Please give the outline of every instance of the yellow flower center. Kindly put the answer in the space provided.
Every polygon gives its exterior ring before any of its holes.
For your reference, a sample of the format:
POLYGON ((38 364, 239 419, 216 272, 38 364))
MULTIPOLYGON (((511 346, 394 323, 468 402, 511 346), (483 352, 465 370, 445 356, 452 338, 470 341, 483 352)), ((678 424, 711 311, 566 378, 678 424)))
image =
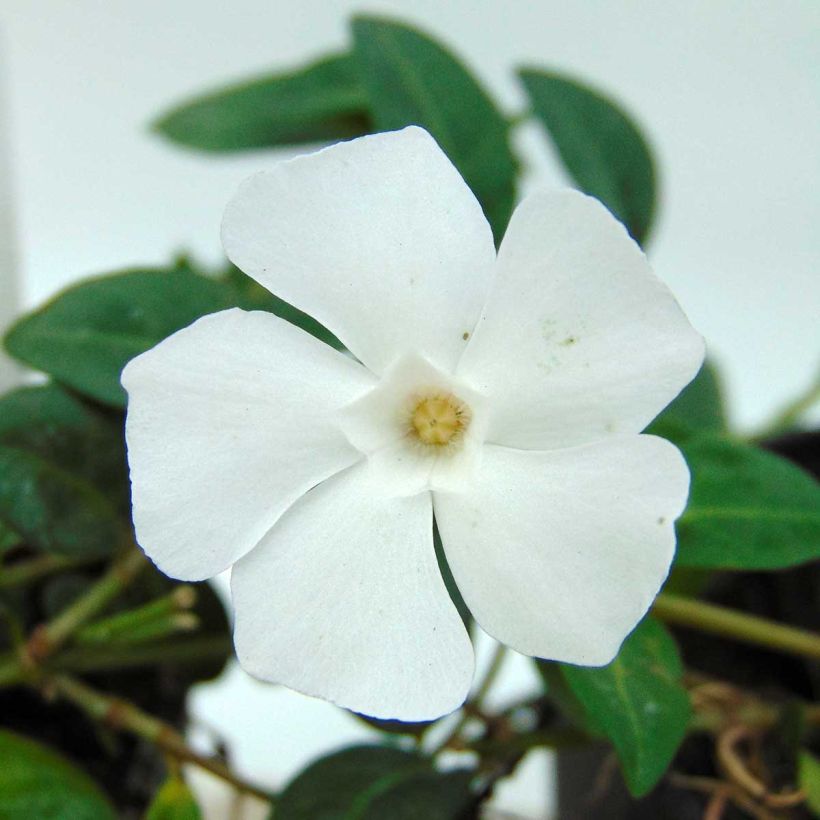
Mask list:
POLYGON ((470 410, 463 402, 453 395, 433 395, 421 399, 416 405, 412 413, 410 421, 411 432, 424 444, 440 447, 455 443, 463 434, 470 422, 470 410))

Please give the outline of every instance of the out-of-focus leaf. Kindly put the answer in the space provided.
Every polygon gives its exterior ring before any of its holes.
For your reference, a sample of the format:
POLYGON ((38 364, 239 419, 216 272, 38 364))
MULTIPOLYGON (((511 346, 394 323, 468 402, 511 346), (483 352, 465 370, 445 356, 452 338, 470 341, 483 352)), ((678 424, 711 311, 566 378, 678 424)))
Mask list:
POLYGON ((223 284, 183 269, 139 269, 90 279, 68 288, 38 310, 20 319, 11 329, 5 339, 6 349, 16 358, 51 375, 57 380, 97 400, 119 407, 125 406, 126 394, 119 382, 120 373, 129 360, 203 315, 234 306, 231 291, 223 284))
POLYGON ((292 781, 280 796, 275 813, 276 820, 341 820, 351 818, 353 807, 359 805, 362 812, 367 806, 359 803, 365 795, 378 793, 381 784, 386 785, 405 775, 430 771, 429 763, 419 756, 393 748, 380 746, 355 746, 328 755, 311 764, 292 781))
POLYGON ((820 761, 807 751, 802 751, 798 758, 798 778, 799 786, 806 795, 806 805, 816 817, 820 817, 820 761))
POLYGON ((89 557, 105 555, 124 542, 125 530, 107 498, 85 481, 33 454, 11 447, 0 445, 0 518, 23 537, 28 543, 45 551, 72 557, 89 557))
POLYGON ((184 103, 163 115, 153 124, 156 130, 173 141, 194 148, 217 152, 346 139, 366 133, 369 126, 366 96, 360 82, 356 62, 350 54, 340 54, 321 59, 295 71, 262 77, 221 89, 184 103))
POLYGON ((47 747, 11 732, 0 730, 0 817, 6 820, 115 820, 116 816, 112 806, 94 783, 80 770, 47 747))
POLYGON ((236 272, 227 278, 215 279, 195 273, 187 264, 167 269, 137 269, 90 279, 68 288, 38 310, 20 319, 5 337, 6 348, 13 356, 51 375, 58 381, 96 400, 118 407, 126 406, 126 394, 120 383, 121 371, 128 361, 204 315, 233 307, 269 310, 327 342, 342 347, 336 338, 312 319, 281 300, 259 293, 236 272))
POLYGON ((145 816, 145 820, 201 820, 202 814, 193 795, 188 787, 180 777, 171 777, 164 783, 155 796, 145 816))
POLYGON ((693 380, 663 412, 655 419, 646 432, 666 438, 680 444, 695 435, 706 433, 720 434, 725 433, 727 429, 725 413, 718 375, 713 365, 705 361, 698 374, 693 380))
POLYGON ((0 557, 4 553, 15 547, 20 545, 23 541, 20 535, 10 528, 4 521, 0 520, 0 557))
POLYGON ((685 734, 691 713, 688 695, 680 682, 682 667, 676 644, 663 625, 647 617, 626 640, 615 660, 604 668, 586 668, 563 665, 563 673, 569 687, 584 709, 589 725, 612 742, 620 760, 627 785, 635 796, 644 795, 654 786, 670 764, 685 734))
POLYGON ((563 163, 581 190, 601 200, 618 219, 622 221, 636 241, 643 243, 647 237, 654 215, 656 196, 656 182, 654 166, 650 150, 638 127, 622 109, 599 92, 575 80, 555 73, 525 68, 518 72, 532 105, 535 116, 543 123, 553 140, 563 163))
POLYGON ((820 557, 820 484, 812 477, 782 458, 751 446, 720 438, 704 437, 691 440, 682 447, 692 474, 689 505, 678 523, 678 544, 677 563, 682 566, 711 568, 774 569, 796 565, 820 557))
POLYGON ((226 280, 234 290, 236 303, 240 307, 247 310, 264 310, 272 313, 298 327, 338 350, 345 350, 344 346, 338 338, 316 320, 268 291, 253 279, 234 266, 230 266, 225 276, 226 280))
POLYGON ((427 771, 403 775, 377 783, 357 800, 347 817, 351 820, 420 820, 455 820, 465 816, 474 799, 470 791, 471 771, 460 770, 448 772, 427 771))
POLYGON ((413 124, 420 125, 430 132, 460 172, 481 203, 498 241, 504 232, 514 205, 516 166, 508 141, 508 125, 490 97, 467 69, 441 45, 414 28, 381 18, 360 15, 353 20, 354 52, 360 63, 362 81, 366 89, 376 129, 380 131, 395 130, 413 124))
POLYGON ((54 384, 20 388, 0 398, 0 444, 29 452, 89 483, 108 498, 120 514, 127 517, 130 512, 128 480, 122 419, 119 414, 103 413, 54 384))

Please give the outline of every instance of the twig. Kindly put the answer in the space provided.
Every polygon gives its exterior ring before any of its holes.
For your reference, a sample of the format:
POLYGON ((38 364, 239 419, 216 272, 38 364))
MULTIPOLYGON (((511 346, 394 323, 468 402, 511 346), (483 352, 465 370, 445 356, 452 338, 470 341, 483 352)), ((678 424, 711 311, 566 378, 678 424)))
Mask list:
POLYGON ((22 561, 0 568, 0 589, 26 584, 62 570, 86 565, 93 562, 87 558, 74 558, 52 555, 42 555, 30 560, 22 561))
POLYGON ((24 649, 23 663, 31 667, 37 666, 70 638, 73 633, 101 611, 135 579, 138 574, 146 565, 146 561, 140 549, 134 546, 114 561, 102 577, 90 587, 87 591, 50 622, 39 626, 33 631, 24 649))
POLYGON ((717 605, 668 593, 661 593, 656 599, 652 609, 653 613, 665 622, 693 628, 718 635, 800 656, 820 658, 820 634, 807 631, 717 605))
POLYGON ((432 753, 433 756, 454 745, 469 720, 473 717, 481 714, 485 698, 496 679, 506 657, 506 646, 498 643, 495 649, 486 673, 475 694, 462 708, 462 714, 452 730, 436 748, 432 753))
POLYGON ((179 733, 167 723, 143 711, 128 701, 99 692, 78 680, 66 675, 57 675, 44 680, 45 691, 61 697, 73 703, 94 720, 117 731, 125 731, 146 740, 181 762, 188 762, 208 771, 242 791, 253 795, 269 802, 273 801, 273 796, 236 775, 220 759, 205 757, 190 748, 179 733))

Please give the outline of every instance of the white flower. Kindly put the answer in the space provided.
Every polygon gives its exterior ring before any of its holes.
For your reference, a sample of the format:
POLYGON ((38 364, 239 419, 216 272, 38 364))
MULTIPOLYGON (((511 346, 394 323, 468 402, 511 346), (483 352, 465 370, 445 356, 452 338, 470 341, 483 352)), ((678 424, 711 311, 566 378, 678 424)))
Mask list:
POLYGON ((412 128, 346 142, 281 164, 244 182, 223 218, 223 243, 230 258, 258 282, 321 321, 345 343, 358 362, 269 313, 230 310, 204 317, 129 363, 122 377, 130 396, 127 429, 136 533, 144 550, 168 576, 196 582, 232 566, 236 651, 249 673, 372 716, 410 720, 433 719, 460 706, 470 686, 474 663, 471 642, 440 577, 433 545, 433 513, 457 584, 476 620, 489 634, 525 654, 583 665, 607 664, 648 608, 665 578, 674 552, 674 522, 688 498, 688 471, 679 451, 665 440, 638 434, 696 373, 704 356, 702 341, 623 228, 599 202, 571 190, 532 195, 517 208, 498 255, 480 205, 427 132, 412 128))

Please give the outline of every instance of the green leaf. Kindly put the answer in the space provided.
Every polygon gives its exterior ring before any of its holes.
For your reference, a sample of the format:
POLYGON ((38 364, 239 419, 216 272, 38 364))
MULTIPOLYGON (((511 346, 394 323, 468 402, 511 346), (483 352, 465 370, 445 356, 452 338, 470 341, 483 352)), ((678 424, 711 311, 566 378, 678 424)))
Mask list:
POLYGON ((37 818, 52 820, 116 820, 114 809, 90 778, 72 764, 43 745, 8 731, 0 730, 0 816, 5 820, 33 820, 37 818))
POLYGON ((808 474, 782 458, 751 446, 716 437, 702 437, 684 444, 683 449, 692 474, 689 505, 677 524, 678 538, 677 565, 693 567, 739 569, 773 569, 793 566, 820 557, 820 484, 808 474))
POLYGON ((376 746, 355 746, 334 753, 320 759, 301 772, 284 790, 276 806, 275 820, 348 820, 351 816, 351 810, 358 799, 381 782, 392 782, 397 776, 427 771, 430 763, 416 755, 390 747, 376 746))
POLYGON ((0 518, 28 543, 45 551, 71 557, 106 555, 124 542, 125 530, 109 500, 101 493, 83 480, 35 455, 16 448, 0 445, 0 518))
POLYGON ((508 139, 508 125, 490 97, 466 68, 441 45, 414 28, 381 18, 355 17, 352 26, 355 53, 360 62, 362 80, 369 96, 370 108, 378 131, 399 129, 412 124, 420 125, 430 132, 460 172, 479 200, 498 240, 503 235, 514 205, 516 167, 508 139))
POLYGON ((87 280, 62 292, 40 309, 18 321, 7 334, 5 344, 9 353, 24 362, 51 375, 59 381, 97 400, 119 407, 125 407, 126 395, 119 382, 120 372, 129 360, 203 315, 234 306, 233 294, 224 284, 197 275, 186 269, 138 269, 87 280))
POLYGON ((122 419, 119 414, 104 414, 54 384, 21 388, 0 398, 0 443, 40 456, 45 461, 87 481, 108 498, 119 513, 127 518, 130 513, 128 480, 122 419))
POLYGON ((10 528, 8 524, 0 520, 0 557, 4 553, 23 543, 21 536, 10 528))
POLYGON ((799 786, 806 795, 806 805, 814 815, 820 817, 820 761, 807 751, 802 751, 798 758, 798 778, 799 786))
POLYGON ((156 130, 173 141, 190 147, 211 151, 228 151, 321 141, 333 141, 352 138, 368 131, 367 99, 359 81, 357 65, 351 54, 327 56, 293 72, 275 74, 224 88, 180 105, 162 116, 153 124, 156 130))
POLYGON ((655 208, 656 184, 654 165, 650 150, 638 127, 622 109, 597 91, 575 80, 555 73, 532 69, 522 69, 519 74, 536 116, 546 128, 552 138, 564 165, 581 190, 599 199, 627 228, 636 241, 644 243, 651 225, 655 208))
POLYGON ((180 777, 170 777, 157 792, 145 816, 145 820, 200 820, 202 815, 193 795, 188 787, 180 777))
POLYGON ((214 279, 195 273, 186 263, 174 269, 136 269, 89 279, 65 290, 41 308, 19 320, 5 337, 6 349, 16 358, 51 375, 58 381, 96 400, 121 408, 126 405, 126 394, 119 381, 121 372, 128 361, 204 315, 233 307, 269 310, 332 345, 341 348, 341 343, 311 317, 242 280, 239 272, 221 279, 214 279))
POLYGON ((262 310, 270 312, 291 323, 338 350, 345 350, 345 347, 334 334, 312 317, 271 293, 250 277, 234 266, 230 266, 224 278, 234 290, 237 305, 246 310, 262 310))
POLYGON ((679 444, 698 434, 709 433, 719 434, 727 432, 727 427, 722 395, 718 375, 713 365, 705 361, 698 374, 693 380, 663 412, 655 419, 646 432, 666 438, 679 444))
POLYGON ((646 618, 626 640, 615 660, 604 668, 586 668, 563 665, 563 674, 571 690, 584 709, 589 724, 612 742, 620 759, 626 782, 633 795, 640 796, 646 793, 656 784, 671 762, 685 734, 691 713, 688 695, 680 682, 682 667, 676 644, 664 627, 650 618, 646 618))
POLYGON ((453 820, 464 816, 475 800, 469 789, 472 776, 471 771, 459 770, 448 772, 429 771, 398 775, 395 779, 384 779, 360 797, 347 816, 350 820, 382 820, 386 818, 393 820, 453 820))

